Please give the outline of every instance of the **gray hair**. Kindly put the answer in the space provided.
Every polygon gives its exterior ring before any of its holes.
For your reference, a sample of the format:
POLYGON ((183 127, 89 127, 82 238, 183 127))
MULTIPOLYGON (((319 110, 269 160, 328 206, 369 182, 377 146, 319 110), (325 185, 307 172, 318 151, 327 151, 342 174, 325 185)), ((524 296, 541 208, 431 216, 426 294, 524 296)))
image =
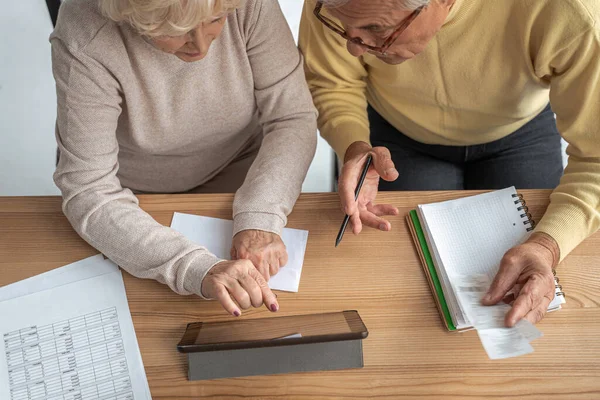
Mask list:
MULTIPOLYGON (((427 6, 432 0, 398 0, 400 3, 402 9, 409 11, 413 11, 420 7, 427 6)), ((353 0, 321 0, 324 6, 333 8, 342 6, 348 3, 353 0)), ((371 1, 369 0, 363 0, 366 1, 371 1)))
POLYGON ((240 6, 243 0, 99 0, 99 7, 103 14, 115 22, 127 22, 141 34, 152 37, 164 35, 181 35, 193 29, 209 17, 230 12, 240 6))

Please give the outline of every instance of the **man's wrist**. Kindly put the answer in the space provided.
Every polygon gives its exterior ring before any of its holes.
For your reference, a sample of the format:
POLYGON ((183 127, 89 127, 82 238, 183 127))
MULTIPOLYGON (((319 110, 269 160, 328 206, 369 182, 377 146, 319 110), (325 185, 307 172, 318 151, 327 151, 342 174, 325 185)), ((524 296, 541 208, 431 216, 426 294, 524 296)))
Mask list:
POLYGON ((344 156, 344 163, 345 163, 351 158, 358 154, 361 154, 369 151, 372 147, 369 143, 362 141, 356 141, 351 144, 347 149, 344 156))
POLYGON ((557 242, 549 235, 545 233, 541 232, 536 232, 531 235, 527 241, 528 242, 537 244, 547 249, 552 261, 552 268, 556 267, 560 259, 560 248, 557 242))

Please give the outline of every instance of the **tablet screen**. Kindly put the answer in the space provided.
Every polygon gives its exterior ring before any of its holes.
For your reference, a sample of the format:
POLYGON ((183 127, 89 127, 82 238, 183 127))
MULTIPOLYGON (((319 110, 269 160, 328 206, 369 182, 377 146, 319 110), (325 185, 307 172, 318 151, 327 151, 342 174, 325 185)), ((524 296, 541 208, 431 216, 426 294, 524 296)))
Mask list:
POLYGON ((366 329, 356 310, 332 313, 250 319, 244 319, 221 322, 190 324, 179 346, 195 346, 218 345, 229 343, 287 341, 291 340, 300 341, 313 341, 317 338, 329 337, 330 339, 337 336, 340 340, 354 336, 359 337, 366 336, 366 329))

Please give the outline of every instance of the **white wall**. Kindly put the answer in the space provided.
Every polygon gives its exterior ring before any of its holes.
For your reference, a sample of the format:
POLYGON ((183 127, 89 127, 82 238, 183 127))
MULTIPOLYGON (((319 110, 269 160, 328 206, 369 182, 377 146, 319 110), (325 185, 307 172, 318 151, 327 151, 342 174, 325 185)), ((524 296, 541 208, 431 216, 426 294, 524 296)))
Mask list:
MULTIPOLYGON (((332 149, 323 138, 319 136, 319 141, 316 154, 303 185, 303 192, 321 192, 332 191, 334 186, 334 168, 335 156, 332 149)), ((288 22, 297 42, 301 13, 304 0, 279 0, 281 8, 288 22)))
POLYGON ((59 194, 52 181, 55 159, 54 129, 56 110, 56 97, 50 62, 50 46, 48 40, 52 27, 44 0, 21 0, 17 1, 3 1, 0 19, 0 86, 0 195, 38 195, 59 194))
MULTIPOLYGON (((56 100, 54 82, 51 72, 50 47, 48 40, 52 27, 44 0, 2 0, 2 11, 0 15, 0 87, 0 196, 17 195, 46 195, 59 193, 52 180, 55 160, 55 149, 54 128, 56 112, 56 100)), ((333 186, 333 154, 331 148, 320 138, 318 150, 302 190, 316 192, 331 191, 333 186)), ((302 0, 279 0, 294 32, 297 32, 302 4, 302 0)))

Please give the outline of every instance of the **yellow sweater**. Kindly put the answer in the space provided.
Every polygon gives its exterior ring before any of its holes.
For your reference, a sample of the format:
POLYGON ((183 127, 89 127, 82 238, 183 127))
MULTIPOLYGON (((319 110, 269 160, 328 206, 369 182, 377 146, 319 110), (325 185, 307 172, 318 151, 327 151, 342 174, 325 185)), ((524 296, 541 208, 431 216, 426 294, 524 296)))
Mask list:
POLYGON ((441 30, 422 53, 401 65, 389 65, 368 54, 356 59, 347 52, 345 41, 320 23, 313 15, 315 0, 306 0, 300 30, 300 47, 305 56, 305 70, 314 101, 320 113, 318 124, 322 135, 342 158, 349 144, 358 140, 369 142, 369 124, 366 110, 367 102, 397 129, 413 139, 424 143, 448 145, 474 145, 493 141, 509 135, 535 117, 550 101, 562 136, 568 143, 569 162, 560 184, 551 196, 551 204, 536 229, 553 237, 559 244, 562 258, 600 226, 600 0, 457 0, 441 30))

